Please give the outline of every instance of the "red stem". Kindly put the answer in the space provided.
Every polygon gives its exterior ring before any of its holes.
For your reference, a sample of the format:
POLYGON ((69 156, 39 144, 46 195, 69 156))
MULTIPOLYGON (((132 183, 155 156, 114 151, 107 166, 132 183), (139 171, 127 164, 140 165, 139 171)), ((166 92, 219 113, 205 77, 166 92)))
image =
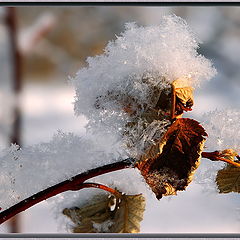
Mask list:
POLYGON ((116 190, 101 184, 95 183, 84 183, 78 186, 76 186, 76 190, 79 190, 85 188, 96 188, 101 189, 105 191, 107 191, 113 194, 117 197, 120 198, 121 194, 121 193, 116 190))
POLYGON ((4 211, 0 213, 0 224, 1 224, 17 214, 27 209, 40 202, 56 195, 63 192, 71 190, 74 191, 78 190, 82 183, 86 180, 93 177, 107 173, 127 168, 134 167, 133 162, 134 160, 130 158, 122 161, 102 166, 85 172, 77 175, 68 180, 66 180, 53 186, 46 189, 37 193, 26 199, 20 202, 4 211))
POLYGON ((213 161, 223 161, 228 163, 237 167, 240 167, 240 163, 235 162, 229 159, 228 159, 221 157, 220 156, 218 151, 213 151, 215 152, 202 152, 202 157, 207 158, 213 161))

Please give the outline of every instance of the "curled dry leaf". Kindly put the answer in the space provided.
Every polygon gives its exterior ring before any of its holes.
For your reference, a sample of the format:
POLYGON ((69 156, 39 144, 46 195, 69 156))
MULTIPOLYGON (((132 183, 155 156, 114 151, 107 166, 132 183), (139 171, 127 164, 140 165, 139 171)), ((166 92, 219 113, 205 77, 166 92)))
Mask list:
POLYGON ((186 105, 189 101, 189 103, 191 102, 193 106, 193 88, 191 87, 186 87, 184 88, 177 88, 175 89, 176 95, 176 97, 180 99, 183 104, 186 105))
POLYGON ((175 195, 177 190, 185 190, 186 186, 191 182, 194 171, 196 170, 200 163, 201 154, 205 140, 206 133, 204 129, 197 121, 186 118, 180 118, 175 121, 167 131, 159 143, 151 147, 146 154, 142 156, 139 162, 137 162, 136 166, 141 172, 147 183, 155 194, 159 200, 164 195, 175 195))
POLYGON ((71 230, 75 233, 132 233, 140 231, 140 223, 143 218, 143 213, 145 209, 145 198, 141 194, 137 195, 126 195, 122 194, 120 198, 116 199, 116 197, 109 195, 101 195, 94 198, 89 202, 91 203, 80 208, 76 207, 72 208, 67 208, 63 210, 63 214, 69 217, 75 225, 71 230))
MULTIPOLYGON (((219 170, 217 174, 216 181, 220 193, 226 193, 235 192, 240 193, 240 168, 229 164, 223 169, 219 170)), ((240 163, 240 161, 235 161, 239 163, 240 163)))
POLYGON ((193 94, 194 88, 189 86, 188 81, 189 83, 189 79, 184 78, 180 78, 176 80, 172 83, 172 84, 175 90, 176 96, 177 97, 181 100, 181 102, 185 105, 189 102, 191 101, 193 104, 193 94))
POLYGON ((188 85, 189 81, 189 79, 187 78, 179 78, 172 83, 173 92, 174 96, 176 99, 174 100, 175 104, 174 110, 174 114, 177 118, 181 117, 184 111, 191 111, 194 103, 194 99, 193 94, 194 88, 193 88, 188 85))

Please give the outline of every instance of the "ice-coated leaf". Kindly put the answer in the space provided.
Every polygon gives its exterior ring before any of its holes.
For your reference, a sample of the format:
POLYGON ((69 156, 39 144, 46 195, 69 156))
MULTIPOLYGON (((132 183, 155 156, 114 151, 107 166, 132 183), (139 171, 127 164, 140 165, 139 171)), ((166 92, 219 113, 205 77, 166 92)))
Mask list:
POLYGON ((164 195, 175 195, 177 190, 184 190, 191 181, 194 172, 200 164, 200 160, 201 154, 205 140, 206 133, 202 126, 197 121, 186 118, 180 118, 173 123, 159 143, 151 147, 148 152, 142 156, 140 160, 136 165, 158 199, 159 199, 164 195))
POLYGON ((155 99, 151 101, 153 105, 149 106, 142 106, 138 114, 131 117, 125 126, 124 139, 129 152, 132 156, 137 158, 150 147, 153 143, 157 142, 161 139, 168 128, 171 124, 171 119, 170 115, 171 109, 171 86, 169 86, 163 90, 159 89, 154 90, 156 94, 155 99))
POLYGON ((140 194, 138 195, 122 195, 122 197, 119 204, 113 219, 113 224, 110 229, 110 232, 119 233, 136 233, 140 232, 140 222, 142 221, 145 208, 145 198, 140 194))
POLYGON ((220 193, 226 193, 235 192, 240 193, 240 168, 229 164, 223 169, 219 170, 217 174, 216 181, 220 193))

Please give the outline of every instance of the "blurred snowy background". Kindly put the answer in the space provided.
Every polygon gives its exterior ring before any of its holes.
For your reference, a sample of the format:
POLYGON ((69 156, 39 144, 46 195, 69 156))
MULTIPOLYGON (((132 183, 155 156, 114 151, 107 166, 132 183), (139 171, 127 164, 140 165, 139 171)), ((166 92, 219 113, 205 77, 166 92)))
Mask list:
MULTIPOLYGON (((23 89, 19 100, 21 104, 22 114, 22 128, 21 137, 23 146, 49 141, 59 129, 65 132, 73 132, 79 135, 84 134, 86 121, 83 117, 76 117, 73 110, 74 90, 67 80, 85 65, 86 57, 101 54, 108 41, 115 38, 115 34, 119 35, 123 31, 125 22, 135 22, 139 25, 157 24, 162 15, 175 14, 185 19, 191 28, 203 43, 198 51, 212 61, 218 72, 216 77, 196 91, 194 109, 189 116, 201 122, 204 122, 203 114, 216 109, 221 110, 229 108, 240 109, 240 102, 239 98, 240 86, 240 8, 236 7, 121 7, 100 6, 102 7, 25 7, 17 8, 17 21, 19 33, 19 47, 22 53, 23 89)), ((198 178, 203 173, 210 182, 212 176, 204 171, 213 165, 206 160, 202 160, 202 164, 197 173, 195 181, 184 191, 173 197, 166 197, 158 202, 149 191, 146 209, 141 231, 145 233, 170 233, 193 232, 213 233, 240 232, 240 195, 232 193, 225 195, 217 194, 216 190, 208 181, 198 184, 198 178)), ((4 22, 5 8, 0 8, 0 68, 1 72, 0 81, 0 150, 9 144, 9 136, 11 132, 13 96, 12 92, 10 51, 7 28, 4 22)), ((20 220, 21 232, 43 232, 47 233, 66 232, 66 228, 61 218, 56 221, 54 202, 50 200, 41 203, 22 213, 20 220)), ((0 232, 9 232, 9 227, 7 223, 0 226, 0 232)))

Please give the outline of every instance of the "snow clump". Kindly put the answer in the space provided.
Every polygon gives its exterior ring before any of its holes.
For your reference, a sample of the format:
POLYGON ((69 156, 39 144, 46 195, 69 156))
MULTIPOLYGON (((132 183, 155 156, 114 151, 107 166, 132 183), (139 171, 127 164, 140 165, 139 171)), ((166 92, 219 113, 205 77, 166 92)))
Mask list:
POLYGON ((185 79, 184 86, 198 87, 202 82, 210 79, 216 74, 216 70, 212 66, 211 62, 196 52, 199 46, 199 42, 184 20, 174 15, 164 16, 158 25, 142 27, 138 26, 134 23, 127 23, 125 31, 118 36, 116 36, 116 40, 109 42, 104 50, 104 54, 87 59, 88 66, 81 69, 73 80, 76 91, 75 102, 74 106, 76 115, 84 114, 89 120, 88 129, 91 133, 103 135, 108 132, 114 133, 125 148, 127 153, 133 158, 142 154, 151 141, 146 145, 147 136, 156 135, 160 138, 171 122, 164 118, 160 121, 147 121, 142 117, 144 113, 154 108, 159 98, 160 93, 165 90, 170 91, 171 83, 175 80, 181 78, 185 79), (134 123, 129 127, 129 123, 134 123))

